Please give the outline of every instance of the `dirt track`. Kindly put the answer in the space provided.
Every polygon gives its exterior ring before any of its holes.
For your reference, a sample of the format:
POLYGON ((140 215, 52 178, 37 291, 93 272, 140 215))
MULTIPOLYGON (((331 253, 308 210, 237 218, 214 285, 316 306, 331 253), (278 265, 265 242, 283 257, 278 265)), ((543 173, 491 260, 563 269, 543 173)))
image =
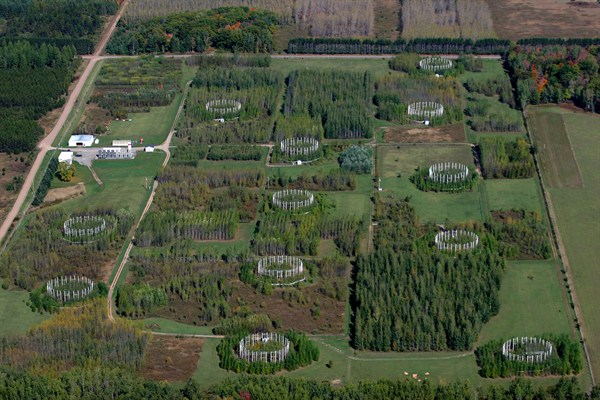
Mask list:
POLYGON ((34 179, 43 162, 45 156, 48 151, 52 149, 52 144, 62 129, 95 65, 102 58, 101 55, 114 31, 117 23, 121 17, 125 9, 128 0, 124 0, 118 12, 107 25, 98 44, 93 56, 89 57, 90 61, 80 77, 75 87, 68 97, 65 105, 60 116, 51 132, 38 144, 39 152, 24 182, 17 198, 11 209, 0 227, 0 243, 3 241, 22 207, 33 185, 34 179))

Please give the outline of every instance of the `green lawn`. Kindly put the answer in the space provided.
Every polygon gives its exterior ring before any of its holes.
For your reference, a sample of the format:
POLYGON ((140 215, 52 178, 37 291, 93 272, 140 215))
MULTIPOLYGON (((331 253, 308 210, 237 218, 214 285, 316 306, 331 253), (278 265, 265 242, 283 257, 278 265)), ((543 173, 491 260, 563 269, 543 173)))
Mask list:
POLYGON ((195 334, 212 335, 212 327, 189 325, 166 319, 158 317, 144 318, 136 321, 144 328, 156 332, 167 333, 190 334, 195 334))
POLYGON ((143 137, 143 145, 159 145, 165 141, 172 125, 183 96, 180 92, 169 106, 157 107, 152 107, 150 112, 140 113, 130 113, 128 117, 133 121, 112 121, 109 126, 109 131, 105 134, 99 136, 99 146, 103 147, 112 145, 112 141, 118 139, 139 141, 143 137))
POLYGON ((570 311, 566 307, 563 291, 560 285, 558 272, 555 261, 513 261, 509 262, 504 275, 500 295, 500 312, 486 324, 480 334, 479 343, 483 344, 488 341, 494 339, 526 335, 538 335, 544 333, 562 334, 571 332, 570 325, 570 311))
POLYGON ((583 188, 550 188, 549 192, 558 221, 558 228, 565 247, 577 296, 582 310, 586 335, 593 369, 596 377, 600 377, 600 311, 599 313, 600 301, 597 293, 600 280, 600 269, 597 264, 600 256, 600 184, 600 117, 596 115, 571 112, 556 108, 548 108, 547 112, 561 112, 579 169, 583 180, 583 188))
POLYGON ((501 60, 483 60, 483 64, 484 68, 482 72, 471 72, 467 71, 463 74, 460 77, 461 82, 465 82, 470 79, 481 80, 498 77, 506 73, 503 68, 501 60))
POLYGON ((389 59, 363 59, 355 58, 342 60, 338 59, 310 57, 305 58, 280 58, 271 60, 271 69, 286 74, 293 70, 306 69, 332 69, 357 72, 361 72, 370 71, 375 78, 391 73, 397 74, 398 73, 389 69, 388 63, 389 59))
POLYGON ((531 178, 529 179, 491 179, 485 181, 485 190, 487 199, 487 203, 490 210, 502 210, 523 209, 529 211, 536 211, 543 215, 543 201, 541 192, 537 178, 531 178))
POLYGON ((22 334, 26 332, 33 326, 49 318, 50 314, 41 314, 32 312, 30 308, 25 304, 29 299, 29 293, 21 290, 2 290, 0 292, 0 337, 16 334, 22 334))
POLYGON ((86 195, 64 203, 71 209, 103 207, 129 208, 137 214, 142 211, 150 191, 145 188, 147 176, 149 186, 153 185, 153 180, 162 163, 164 156, 163 152, 149 153, 139 152, 134 160, 97 160, 93 162, 93 168, 104 184, 99 186, 90 176, 86 178, 86 195))
POLYGON ((471 220, 483 220, 482 213, 481 197, 478 189, 472 192, 450 193, 423 192, 419 190, 408 180, 418 166, 427 167, 434 163, 450 161, 461 162, 470 167, 474 167, 473 159, 470 145, 392 145, 392 146, 379 146, 377 158, 377 170, 382 179, 382 187, 384 191, 391 191, 403 197, 409 196, 418 215, 423 222, 430 222, 443 223, 447 221, 454 222, 463 222, 471 220))

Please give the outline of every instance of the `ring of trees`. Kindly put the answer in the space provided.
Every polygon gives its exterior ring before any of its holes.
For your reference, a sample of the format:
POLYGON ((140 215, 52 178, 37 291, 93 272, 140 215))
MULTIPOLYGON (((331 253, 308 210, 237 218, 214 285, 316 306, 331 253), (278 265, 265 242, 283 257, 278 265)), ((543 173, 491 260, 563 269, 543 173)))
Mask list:
POLYGON ((472 250, 479 245, 479 237, 476 233, 464 230, 454 230, 448 231, 439 232, 435 237, 435 242, 437 249, 443 251, 458 252, 466 250, 472 250))
POLYGON ((313 205, 314 201, 314 195, 310 191, 302 189, 284 189, 273 194, 272 201, 274 205, 284 210, 290 210, 292 211, 305 209, 313 205))
POLYGON ((517 361, 529 363, 541 363, 546 361, 553 353, 553 346, 551 342, 547 340, 535 337, 516 337, 505 342, 502 347, 502 355, 507 359, 511 361, 517 361))
POLYGON ((63 225, 63 232, 65 239, 74 242, 85 243, 97 240, 101 234, 105 232, 107 223, 105 219, 102 217, 94 215, 88 215, 84 216, 78 216, 72 217, 66 220, 63 225))
POLYGON ((435 57, 430 57, 419 60, 419 67, 424 70, 436 72, 450 69, 453 67, 453 63, 451 60, 437 56, 433 56, 435 57))
POLYGON ((286 156, 291 158, 298 157, 309 157, 313 155, 318 151, 319 147, 319 142, 317 139, 309 137, 294 137, 285 139, 280 142, 280 148, 281 152, 286 156))
POLYGON ((441 117, 444 113, 444 107, 442 104, 435 102, 428 101, 424 102, 417 102, 409 104, 407 111, 408 115, 417 117, 426 118, 441 117))
POLYGON ((206 103, 205 107, 207 111, 213 113, 221 115, 226 114, 236 113, 240 111, 242 106, 241 102, 236 100, 226 99, 220 99, 216 100, 213 100, 206 103))
POLYGON ((453 184, 463 182, 467 180, 469 176, 469 170, 467 166, 461 163, 449 162, 441 163, 435 164, 429 167, 428 177, 434 182, 441 184, 453 184))
POLYGON ((67 303, 72 301, 76 301, 84 299, 92 293, 94 289, 94 283, 90 278, 79 276, 61 276, 53 279, 47 282, 46 289, 47 294, 62 303, 67 303))
POLYGON ((263 258, 258 261, 258 266, 257 271, 259 275, 274 278, 276 282, 271 284, 274 286, 292 285, 305 280, 303 263, 301 258, 284 255, 278 256, 268 256, 263 258))
POLYGON ((263 332, 248 335, 240 340, 238 353, 239 357, 249 362, 261 362, 274 363, 283 362, 288 355, 290 350, 290 341, 284 336, 280 334, 263 332))

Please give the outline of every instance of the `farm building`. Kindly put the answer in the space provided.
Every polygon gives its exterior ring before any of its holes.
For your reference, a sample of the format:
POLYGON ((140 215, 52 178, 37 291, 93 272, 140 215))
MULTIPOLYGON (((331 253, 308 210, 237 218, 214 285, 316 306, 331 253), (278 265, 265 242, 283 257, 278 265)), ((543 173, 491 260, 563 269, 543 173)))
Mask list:
POLYGON ((69 151, 61 151, 58 157, 59 164, 61 162, 65 162, 71 165, 73 160, 73 152, 69 151))
POLYGON ((72 135, 69 140, 68 143, 68 147, 88 147, 92 146, 96 138, 92 135, 72 135))
POLYGON ((126 147, 132 145, 132 141, 130 140, 113 140, 112 142, 112 146, 115 147, 126 147))
POLYGON ((154 146, 148 145, 149 146, 145 146, 144 151, 147 152, 154 152, 154 146))

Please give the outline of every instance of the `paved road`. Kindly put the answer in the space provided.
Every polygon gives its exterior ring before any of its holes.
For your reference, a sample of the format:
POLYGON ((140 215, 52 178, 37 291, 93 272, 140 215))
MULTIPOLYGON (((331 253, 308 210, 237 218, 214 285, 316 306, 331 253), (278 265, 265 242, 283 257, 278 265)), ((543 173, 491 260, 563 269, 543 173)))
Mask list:
POLYGON ((114 31, 117 23, 121 17, 129 0, 124 0, 118 12, 105 29, 93 55, 85 58, 91 60, 81 75, 74 89, 70 94, 59 118, 51 132, 38 144, 39 151, 35 160, 29 172, 24 181, 18 196, 12 208, 7 215, 0 228, 0 243, 4 240, 11 226, 18 215, 33 185, 34 179, 43 162, 46 153, 52 149, 52 144, 62 129, 78 98, 96 63, 103 58, 101 55, 114 31))

